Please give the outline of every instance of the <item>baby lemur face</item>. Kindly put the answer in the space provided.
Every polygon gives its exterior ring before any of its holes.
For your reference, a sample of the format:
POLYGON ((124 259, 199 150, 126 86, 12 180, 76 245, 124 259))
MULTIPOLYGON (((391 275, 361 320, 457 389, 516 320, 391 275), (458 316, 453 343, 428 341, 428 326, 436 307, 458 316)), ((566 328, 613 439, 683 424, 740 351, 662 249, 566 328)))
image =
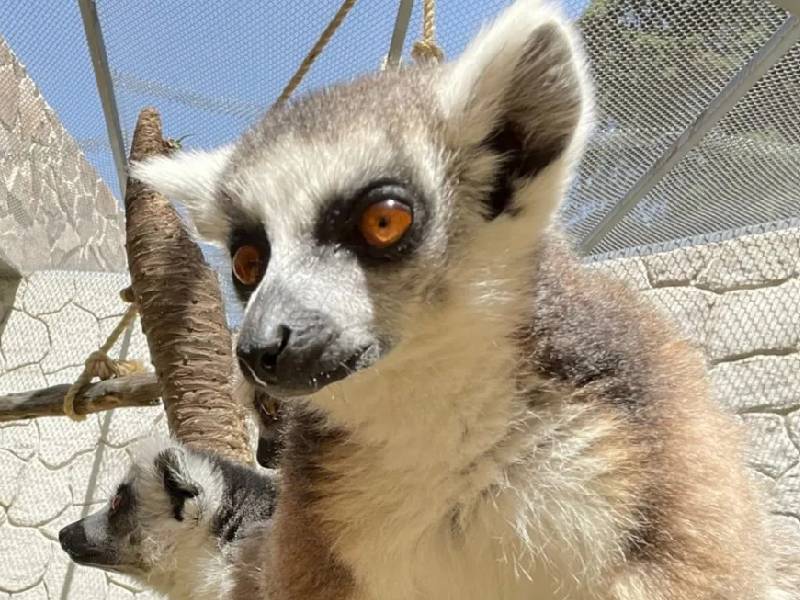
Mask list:
POLYGON ((277 495, 275 485, 267 475, 212 455, 190 450, 172 442, 147 441, 138 448, 132 466, 104 508, 63 528, 58 535, 63 550, 77 563, 134 576, 166 593, 178 583, 174 572, 184 570, 198 589, 204 561, 213 562, 225 549, 226 545, 241 539, 249 533, 249 528, 265 522, 272 514, 277 495))
POLYGON ((587 113, 580 56, 570 32, 550 8, 531 2, 521 2, 474 42, 457 62, 439 67, 410 67, 369 76, 350 84, 326 89, 273 109, 236 144, 208 153, 191 152, 155 158, 135 166, 132 175, 186 204, 201 235, 231 250, 233 283, 247 304, 237 354, 244 373, 276 397, 310 394, 394 354, 411 352, 419 339, 429 337, 431 322, 446 327, 447 315, 490 302, 530 252, 561 199, 568 173, 580 147, 587 113))
POLYGON ((221 491, 221 473, 215 473, 215 461, 192 454, 177 446, 160 449, 147 447, 138 457, 104 508, 62 529, 58 535, 63 549, 78 563, 133 575, 145 576, 158 569, 160 564, 170 564, 176 549, 186 537, 196 537, 198 542, 205 536, 210 536, 210 527, 221 491))

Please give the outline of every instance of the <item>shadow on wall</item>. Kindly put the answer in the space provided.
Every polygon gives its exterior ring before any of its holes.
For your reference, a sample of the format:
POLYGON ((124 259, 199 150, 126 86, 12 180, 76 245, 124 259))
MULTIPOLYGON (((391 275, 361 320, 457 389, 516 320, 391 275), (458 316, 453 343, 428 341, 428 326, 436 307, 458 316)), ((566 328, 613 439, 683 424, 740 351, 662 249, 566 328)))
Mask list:
POLYGON ((2 262, 2 257, 0 257, 0 337, 1 339, 7 321, 12 309, 21 278, 12 276, 15 271, 2 262))

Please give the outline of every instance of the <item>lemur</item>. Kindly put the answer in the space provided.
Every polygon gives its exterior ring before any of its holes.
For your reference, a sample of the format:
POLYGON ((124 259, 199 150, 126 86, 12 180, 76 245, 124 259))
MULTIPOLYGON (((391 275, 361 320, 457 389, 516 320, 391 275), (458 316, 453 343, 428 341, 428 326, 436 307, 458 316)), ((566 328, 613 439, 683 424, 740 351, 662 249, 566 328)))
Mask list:
POLYGON ((316 92, 273 108, 235 144, 206 152, 183 152, 134 164, 131 176, 185 204, 200 235, 230 249, 234 282, 246 306, 237 349, 239 364, 255 387, 277 398, 289 411, 277 506, 259 551, 258 597, 274 600, 531 600, 787 600, 800 595, 777 571, 775 547, 768 542, 758 496, 743 465, 738 427, 712 403, 702 356, 627 288, 581 266, 562 238, 554 219, 588 136, 592 103, 582 52, 572 27, 554 6, 535 0, 517 0, 452 63, 389 70, 316 92))
POLYGON ((259 555, 260 548, 268 534, 277 496, 277 475, 268 471, 261 472, 232 463, 222 458, 189 449, 169 440, 151 440, 138 446, 130 469, 105 507, 99 511, 65 527, 58 533, 61 546, 75 562, 129 575, 173 600, 225 600, 237 598, 257 584, 261 566, 248 559, 259 555))

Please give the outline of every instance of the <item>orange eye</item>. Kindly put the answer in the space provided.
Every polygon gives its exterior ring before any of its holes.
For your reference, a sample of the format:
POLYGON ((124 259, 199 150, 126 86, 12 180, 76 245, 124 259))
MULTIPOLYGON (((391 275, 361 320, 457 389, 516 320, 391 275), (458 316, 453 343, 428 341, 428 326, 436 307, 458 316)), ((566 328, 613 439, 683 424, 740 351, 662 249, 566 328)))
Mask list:
POLYGON ((111 512, 116 512, 119 508, 122 502, 122 497, 118 494, 113 497, 111 501, 110 508, 111 512))
POLYGON ((252 286, 257 284, 261 278, 264 270, 264 262, 262 254, 258 247, 251 245, 242 245, 235 252, 232 261, 232 268, 235 276, 244 286, 252 286))
POLYGON ((359 224, 359 228, 367 243, 371 246, 379 248, 385 248, 394 244, 400 240, 412 224, 413 218, 410 207, 403 203, 395 200, 384 200, 370 205, 362 214, 359 224))

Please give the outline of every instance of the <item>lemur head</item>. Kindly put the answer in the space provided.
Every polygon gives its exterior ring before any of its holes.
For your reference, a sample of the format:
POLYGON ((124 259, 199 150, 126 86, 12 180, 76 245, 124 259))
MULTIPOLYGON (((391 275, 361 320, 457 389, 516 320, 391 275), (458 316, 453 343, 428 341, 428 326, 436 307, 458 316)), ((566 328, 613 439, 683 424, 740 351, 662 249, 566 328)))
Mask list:
POLYGON ((134 165, 133 176, 186 205, 201 236, 230 248, 235 284, 247 304, 237 353, 244 371, 277 397, 305 395, 410 348, 436 323, 445 329, 449 315, 487 308, 490 315, 507 297, 559 204, 581 148, 590 108, 582 58, 570 26, 555 8, 535 0, 519 0, 478 36, 460 58, 449 64, 388 71, 314 93, 273 109, 237 143, 211 152, 184 152, 134 165))
POLYGON ((138 448, 131 467, 107 505, 99 511, 65 527, 58 533, 62 549, 77 563, 134 576, 165 593, 173 592, 176 586, 191 583, 197 591, 203 587, 204 568, 222 562, 222 551, 226 543, 235 541, 249 523, 261 523, 271 515, 275 497, 274 487, 266 477, 254 471, 212 456, 188 450, 175 443, 147 441, 138 448), (182 583, 181 577, 191 580, 182 583))

